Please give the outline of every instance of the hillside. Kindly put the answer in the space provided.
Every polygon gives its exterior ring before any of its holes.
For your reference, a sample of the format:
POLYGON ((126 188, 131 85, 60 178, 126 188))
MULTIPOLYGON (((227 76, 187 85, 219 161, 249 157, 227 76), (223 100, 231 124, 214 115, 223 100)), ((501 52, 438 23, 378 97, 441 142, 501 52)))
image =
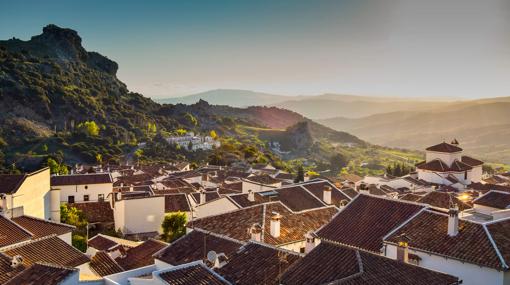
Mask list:
POLYGON ((305 157, 312 165, 327 163, 328 157, 339 152, 334 146, 347 144, 365 148, 369 145, 351 134, 333 130, 316 123, 297 113, 274 107, 260 107, 238 108, 228 106, 212 105, 202 100, 190 105, 178 104, 159 104, 139 94, 132 92, 115 76, 119 65, 98 53, 86 51, 81 44, 81 39, 76 31, 49 25, 43 29, 43 33, 25 41, 15 39, 0 41, 0 165, 28 169, 44 165, 49 157, 68 165, 76 163, 118 163, 126 154, 131 158, 139 142, 148 142, 141 159, 150 160, 165 160, 182 159, 230 162, 234 159, 247 159, 254 162, 270 161, 281 166, 286 166, 268 149, 268 142, 274 138, 263 137, 257 129, 270 129, 278 132, 282 129, 288 129, 285 138, 295 138, 309 135, 310 143, 296 139, 298 149, 290 159, 302 159, 305 154, 313 154, 318 142, 325 151, 323 155, 305 157), (216 131, 224 144, 222 148, 209 153, 192 153, 166 146, 162 137, 178 133, 183 130, 191 130, 198 133, 208 134, 212 130, 216 131), (304 121, 305 129, 299 127, 304 121))
POLYGON ((388 146, 395 146, 414 149, 420 149, 442 140, 455 136, 467 151, 481 158, 496 162, 510 163, 510 106, 509 97, 502 97, 464 102, 426 112, 394 112, 369 116, 358 119, 336 118, 318 121, 332 128, 349 132, 371 142, 388 146))

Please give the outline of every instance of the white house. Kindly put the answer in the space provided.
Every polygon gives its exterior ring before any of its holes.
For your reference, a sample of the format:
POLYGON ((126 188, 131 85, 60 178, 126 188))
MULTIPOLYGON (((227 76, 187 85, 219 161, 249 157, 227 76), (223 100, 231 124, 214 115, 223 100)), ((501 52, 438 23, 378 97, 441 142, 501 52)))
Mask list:
MULTIPOLYGON (((120 229, 124 235, 130 235, 145 234, 155 236, 161 232, 161 224, 165 215, 165 196, 160 196, 138 197, 134 197, 118 199, 114 197, 113 208, 114 213, 115 229, 120 229)), ((121 193, 116 193, 117 197, 121 193)))
POLYGON ((479 160, 463 155, 463 149, 459 147, 457 140, 453 140, 450 144, 445 142, 426 148, 426 160, 416 164, 418 179, 431 183, 450 186, 460 189, 464 189, 465 187, 473 182, 479 182, 482 178, 482 170, 483 162, 479 160))
MULTIPOLYGON (((50 182, 50 171, 47 167, 28 174, 10 175, 0 175, 0 195, 1 205, 0 203, 1 212, 4 216, 15 217, 25 215, 43 219, 47 219, 51 218, 51 205, 50 182)), ((55 207, 59 210, 59 203, 55 207)))
POLYGON ((103 201, 113 190, 113 180, 110 173, 93 173, 89 174, 56 175, 51 177, 51 185, 52 189, 60 189, 60 201, 68 203, 85 202, 92 202, 103 201))

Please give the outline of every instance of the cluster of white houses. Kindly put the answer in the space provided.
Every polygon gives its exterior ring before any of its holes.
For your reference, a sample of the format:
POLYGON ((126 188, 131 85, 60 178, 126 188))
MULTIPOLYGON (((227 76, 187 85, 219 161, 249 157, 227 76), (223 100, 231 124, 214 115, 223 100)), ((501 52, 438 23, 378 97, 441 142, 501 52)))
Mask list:
POLYGON ((350 174, 333 179, 315 178, 296 183, 292 174, 280 171, 269 165, 256 165, 249 167, 233 167, 205 166, 191 171, 188 164, 75 168, 79 172, 94 172, 50 177, 48 168, 29 174, 0 176, 1 209, 0 222, 0 284, 89 284, 93 285, 222 284, 510 284, 510 185, 507 173, 482 179, 482 162, 463 155, 457 141, 428 147, 425 161, 417 165, 417 171, 403 177, 360 177, 350 174), (95 232, 107 229, 119 230, 124 238, 98 234, 89 239, 87 251, 83 253, 71 246, 72 226, 60 224, 59 209, 64 202, 83 211, 95 232), (188 217, 187 234, 169 244, 158 240, 164 215, 183 211, 188 217))
POLYGON ((216 140, 210 136, 204 136, 196 135, 192 132, 188 132, 183 136, 171 136, 166 138, 166 141, 170 144, 180 145, 180 147, 189 151, 204 150, 210 150, 214 148, 220 147, 221 145, 220 141, 216 140))

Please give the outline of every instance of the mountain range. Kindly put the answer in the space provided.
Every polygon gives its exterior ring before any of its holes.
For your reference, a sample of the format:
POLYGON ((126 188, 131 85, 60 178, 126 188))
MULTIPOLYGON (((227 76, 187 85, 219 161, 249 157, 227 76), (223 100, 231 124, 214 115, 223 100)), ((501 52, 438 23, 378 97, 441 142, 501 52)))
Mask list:
POLYGON ((207 92, 173 99, 176 103, 182 100, 195 100, 200 97, 214 104, 217 98, 224 102, 232 101, 243 106, 248 104, 274 106, 291 110, 331 128, 340 131, 351 133, 368 142, 385 146, 422 150, 426 147, 443 140, 450 140, 454 137, 461 141, 463 147, 473 155, 489 161, 496 162, 510 163, 510 97, 501 97, 471 100, 460 100, 453 98, 418 98, 378 97, 331 94, 311 96, 284 96, 240 90, 215 90, 207 92))

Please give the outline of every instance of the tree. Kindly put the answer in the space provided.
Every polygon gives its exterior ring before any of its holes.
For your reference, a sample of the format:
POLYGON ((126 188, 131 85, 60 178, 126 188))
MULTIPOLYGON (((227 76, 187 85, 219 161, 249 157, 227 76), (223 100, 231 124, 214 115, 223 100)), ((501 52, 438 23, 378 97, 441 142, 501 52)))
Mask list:
POLYGON ((183 129, 177 129, 175 132, 178 134, 176 135, 182 136, 186 134, 187 132, 187 130, 183 129))
POLYGON ((192 125, 196 127, 198 124, 198 120, 191 114, 190 113, 186 113, 185 115, 185 119, 192 125))
POLYGON ((339 153, 337 153, 331 157, 330 160, 330 166, 331 170, 336 171, 338 171, 347 165, 349 161, 348 160, 345 156, 339 153))
POLYGON ((86 226, 88 223, 83 212, 75 207, 70 206, 67 204, 61 204, 60 209, 61 216, 60 218, 62 223, 63 223, 75 226, 79 228, 87 227, 86 226))
POLYGON ((301 164, 298 168, 297 175, 294 181, 295 183, 304 182, 304 170, 302 165, 301 164))
POLYGON ((48 146, 45 144, 44 144, 41 149, 42 149, 43 152, 46 153, 48 152, 48 146))
POLYGON ((134 155, 138 161, 142 156, 143 154, 143 150, 141 149, 137 149, 134 153, 134 155))
POLYGON ((63 163, 59 163, 54 159, 52 158, 48 158, 47 161, 47 165, 50 169, 50 173, 55 174, 60 174, 65 175, 69 173, 67 166, 66 167, 63 163))
POLYGON ((218 135, 217 137, 217 134, 215 130, 211 130, 210 133, 210 137, 214 138, 212 139, 217 139, 218 135))
POLYGON ((182 212, 175 212, 177 213, 172 213, 165 215, 164 219, 161 226, 163 234, 162 235, 163 240, 168 241, 166 242, 171 242, 182 236, 186 233, 186 227, 185 227, 187 220, 186 214, 182 212))
POLYGON ((87 248, 87 239, 85 236, 78 234, 73 234, 72 237, 72 245, 79 250, 83 252, 86 252, 87 248))
POLYGON ((88 121, 78 124, 78 129, 86 134, 90 136, 98 136, 100 128, 99 127, 94 121, 88 121))
POLYGON ((103 163, 102 162, 102 155, 99 153, 97 153, 95 157, 96 158, 96 162, 99 164, 103 163))

